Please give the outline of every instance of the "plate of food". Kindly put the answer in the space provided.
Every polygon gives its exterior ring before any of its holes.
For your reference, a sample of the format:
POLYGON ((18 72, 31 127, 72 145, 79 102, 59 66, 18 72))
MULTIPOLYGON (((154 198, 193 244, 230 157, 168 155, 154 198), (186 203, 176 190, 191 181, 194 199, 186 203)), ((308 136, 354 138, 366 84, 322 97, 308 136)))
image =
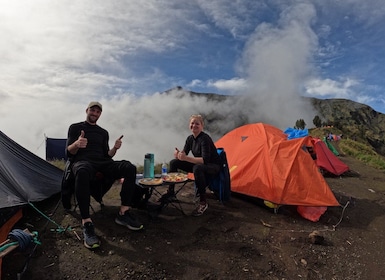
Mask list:
POLYGON ((138 181, 139 183, 139 184, 143 185, 147 185, 152 186, 161 185, 163 182, 162 178, 143 178, 138 181))
POLYGON ((163 181, 167 183, 177 183, 184 182, 188 180, 187 174, 182 173, 178 173, 177 172, 173 173, 168 173, 168 174, 163 176, 163 181))

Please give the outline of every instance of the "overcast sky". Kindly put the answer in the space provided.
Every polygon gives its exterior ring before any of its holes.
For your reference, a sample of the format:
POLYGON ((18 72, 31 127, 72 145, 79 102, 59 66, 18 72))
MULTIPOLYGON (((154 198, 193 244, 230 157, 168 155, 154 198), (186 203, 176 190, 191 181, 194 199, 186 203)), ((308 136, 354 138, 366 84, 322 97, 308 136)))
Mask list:
MULTIPOLYGON (((369 0, 260 1, 256 0, 180 0, 106 1, 0 0, 0 130, 35 154, 45 158, 44 137, 66 138, 69 124, 85 120, 85 110, 89 101, 99 100, 105 108, 98 124, 110 131, 111 143, 123 133, 123 145, 115 159, 125 158, 142 165, 144 153, 153 152, 157 162, 168 161, 175 146, 182 148, 188 133, 188 117, 192 114, 219 110, 233 117, 238 112, 247 113, 254 122, 267 122, 280 128, 293 127, 297 119, 303 118, 310 127, 315 113, 299 99, 300 95, 321 98, 343 98, 366 104, 385 114, 384 72, 385 6, 383 1, 369 0), (161 93, 176 86, 198 92, 240 96, 238 104, 210 104, 199 98, 182 98, 178 95, 167 96, 161 93)), ((220 125, 232 124, 232 117, 221 120, 220 125)), ((216 141, 220 135, 212 135, 216 141)))

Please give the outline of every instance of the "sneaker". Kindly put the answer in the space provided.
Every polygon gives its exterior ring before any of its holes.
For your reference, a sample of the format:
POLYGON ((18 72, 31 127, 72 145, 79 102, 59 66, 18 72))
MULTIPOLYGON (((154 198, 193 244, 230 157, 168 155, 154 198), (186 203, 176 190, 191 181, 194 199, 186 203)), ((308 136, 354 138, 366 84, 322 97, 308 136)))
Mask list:
POLYGON ((83 226, 84 242, 84 246, 89 249, 95 249, 99 247, 100 245, 100 241, 98 237, 96 236, 94 226, 92 222, 86 222, 83 226))
POLYGON ((120 225, 124 226, 130 229, 135 231, 140 230, 144 228, 143 224, 136 219, 130 212, 131 211, 126 211, 123 216, 118 213, 118 214, 115 220, 116 223, 120 225))
POLYGON ((197 207, 192 213, 193 216, 200 216, 206 211, 208 207, 208 203, 204 203, 206 204, 199 204, 197 207))

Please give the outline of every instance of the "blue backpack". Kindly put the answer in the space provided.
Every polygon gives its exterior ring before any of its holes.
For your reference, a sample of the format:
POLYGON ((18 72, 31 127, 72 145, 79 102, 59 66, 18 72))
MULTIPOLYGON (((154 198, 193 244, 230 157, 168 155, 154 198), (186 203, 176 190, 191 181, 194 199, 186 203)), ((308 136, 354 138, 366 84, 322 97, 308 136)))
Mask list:
POLYGON ((217 151, 219 156, 221 160, 221 166, 219 174, 215 178, 211 179, 209 187, 209 189, 215 193, 218 197, 218 198, 221 202, 228 201, 230 200, 231 194, 231 185, 230 174, 227 160, 226 153, 223 148, 217 148, 217 151))

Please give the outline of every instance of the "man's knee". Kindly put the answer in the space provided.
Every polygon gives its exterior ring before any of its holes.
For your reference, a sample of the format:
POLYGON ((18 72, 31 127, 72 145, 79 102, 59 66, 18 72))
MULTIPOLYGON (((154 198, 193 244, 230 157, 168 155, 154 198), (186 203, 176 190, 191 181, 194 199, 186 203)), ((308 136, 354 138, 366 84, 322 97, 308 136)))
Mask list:
POLYGON ((88 173, 89 177, 93 174, 94 170, 92 166, 89 162, 83 161, 78 161, 80 162, 75 162, 72 167, 72 170, 73 174, 75 177, 80 175, 81 176, 86 176, 88 173))
POLYGON ((87 181, 91 180, 91 175, 90 170, 89 170, 85 168, 80 168, 74 171, 75 182, 77 180, 83 181, 83 182, 87 180, 87 181))
POLYGON ((201 164, 195 164, 193 167, 193 172, 194 174, 198 173, 196 174, 201 174, 205 173, 205 170, 203 165, 201 164))
POLYGON ((123 169, 125 174, 132 175, 136 175, 137 170, 136 166, 131 163, 132 162, 127 161, 123 161, 121 162, 122 166, 122 170, 123 169))
POLYGON ((180 160, 176 159, 172 159, 170 162, 170 170, 168 171, 172 172, 176 172, 178 170, 179 166, 180 160))

